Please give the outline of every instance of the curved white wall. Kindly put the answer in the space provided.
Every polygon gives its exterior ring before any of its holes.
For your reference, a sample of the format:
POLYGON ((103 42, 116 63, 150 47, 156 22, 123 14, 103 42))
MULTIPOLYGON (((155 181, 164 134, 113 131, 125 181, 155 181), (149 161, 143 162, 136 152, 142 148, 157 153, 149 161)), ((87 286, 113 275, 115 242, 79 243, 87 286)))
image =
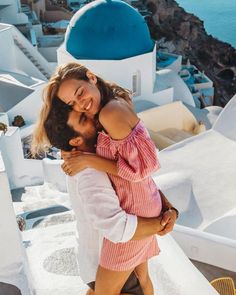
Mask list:
POLYGON ((218 132, 219 132, 232 140, 236 141, 235 119, 236 111, 236 96, 235 94, 227 104, 220 114, 213 127, 214 130, 218 132))
POLYGON ((165 70, 161 70, 156 73, 156 85, 157 89, 161 87, 164 88, 168 88, 172 87, 173 89, 173 100, 175 101, 179 100, 190 105, 195 106, 195 105, 192 94, 191 93, 187 86, 177 73, 169 69, 163 69, 165 70))

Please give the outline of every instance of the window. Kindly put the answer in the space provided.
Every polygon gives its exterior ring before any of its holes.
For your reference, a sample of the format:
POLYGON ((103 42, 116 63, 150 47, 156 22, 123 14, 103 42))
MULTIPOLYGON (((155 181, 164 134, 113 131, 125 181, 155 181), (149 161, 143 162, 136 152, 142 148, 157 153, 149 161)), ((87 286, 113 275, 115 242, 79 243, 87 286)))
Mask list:
POLYGON ((132 79, 132 86, 133 96, 139 96, 141 93, 141 78, 140 71, 137 71, 137 72, 133 74, 132 79))

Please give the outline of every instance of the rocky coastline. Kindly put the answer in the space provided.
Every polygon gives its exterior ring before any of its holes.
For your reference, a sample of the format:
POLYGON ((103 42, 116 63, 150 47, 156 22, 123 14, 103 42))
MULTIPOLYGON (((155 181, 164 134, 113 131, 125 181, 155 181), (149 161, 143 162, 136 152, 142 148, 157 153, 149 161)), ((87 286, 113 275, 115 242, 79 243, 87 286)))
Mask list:
POLYGON ((146 19, 153 39, 157 41, 157 49, 167 50, 172 53, 181 54, 183 57, 184 61, 190 60, 191 64, 194 64, 199 70, 204 71, 209 78, 213 81, 215 88, 214 104, 217 105, 224 106, 232 97, 236 92, 236 49, 229 44, 221 41, 208 34, 207 33, 204 27, 204 23, 199 18, 192 14, 188 13, 173 0, 144 0, 144 3, 147 8, 152 14, 152 15, 146 19))

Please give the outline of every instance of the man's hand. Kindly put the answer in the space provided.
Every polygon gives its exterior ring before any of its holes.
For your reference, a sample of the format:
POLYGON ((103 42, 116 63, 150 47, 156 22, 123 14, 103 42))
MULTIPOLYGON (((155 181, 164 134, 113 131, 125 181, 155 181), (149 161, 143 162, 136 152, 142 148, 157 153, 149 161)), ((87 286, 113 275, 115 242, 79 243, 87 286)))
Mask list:
POLYGON ((161 236, 162 236, 172 231, 177 217, 175 210, 174 210, 168 209, 170 210, 165 211, 162 216, 161 225, 164 226, 164 229, 158 232, 157 234, 161 236))

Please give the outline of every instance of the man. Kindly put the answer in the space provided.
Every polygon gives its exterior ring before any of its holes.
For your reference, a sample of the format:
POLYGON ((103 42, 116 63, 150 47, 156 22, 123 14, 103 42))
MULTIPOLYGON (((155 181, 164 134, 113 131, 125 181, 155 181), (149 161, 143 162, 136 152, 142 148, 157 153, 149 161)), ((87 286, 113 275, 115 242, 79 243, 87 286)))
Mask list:
MULTIPOLYGON (((160 218, 143 218, 128 214, 120 207, 119 201, 117 196, 106 173, 101 172, 94 169, 89 168, 84 170, 72 177, 68 177, 68 190, 74 212, 76 216, 78 233, 80 238, 79 243, 78 257, 81 277, 91 288, 86 294, 93 294, 96 272, 99 262, 99 254, 103 236, 115 243, 141 239, 154 234, 158 234, 162 235, 172 230, 175 220, 177 216, 177 212, 162 194, 163 208, 164 213, 160 218)), ((71 150, 74 146, 82 152, 95 153, 95 147, 97 136, 97 132, 93 119, 87 118, 85 114, 76 112, 59 100, 54 99, 52 108, 44 125, 49 140, 52 145, 63 150, 71 150)), ((122 294, 133 294, 139 295, 143 294, 142 290, 133 272, 122 289, 122 294)))

